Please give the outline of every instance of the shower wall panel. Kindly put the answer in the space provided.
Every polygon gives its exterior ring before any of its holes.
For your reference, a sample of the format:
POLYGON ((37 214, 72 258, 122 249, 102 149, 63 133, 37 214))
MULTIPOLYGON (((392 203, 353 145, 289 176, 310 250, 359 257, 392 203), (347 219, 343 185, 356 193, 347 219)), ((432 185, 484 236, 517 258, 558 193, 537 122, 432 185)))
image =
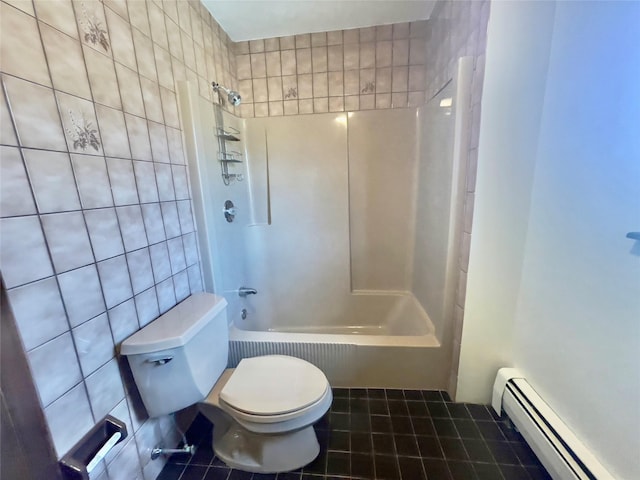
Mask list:
MULTIPOLYGON (((238 287, 245 286, 247 266, 243 249, 237 247, 243 245, 244 228, 252 222, 249 205, 246 162, 228 164, 228 172, 242 175, 242 182, 235 176, 226 186, 223 179, 220 158, 221 143, 217 134, 219 128, 232 132, 242 132, 242 120, 226 112, 220 111, 196 93, 192 85, 181 81, 178 86, 178 100, 185 133, 187 155, 191 160, 188 167, 191 180, 191 190, 193 195, 195 220, 198 226, 197 235, 202 264, 205 291, 224 295, 228 302, 227 314, 232 318, 240 317, 243 306, 237 293, 238 287), (235 209, 235 215, 232 222, 228 222, 223 212, 226 201, 231 201, 235 209)), ((230 141, 225 144, 226 151, 244 151, 244 135, 240 133, 236 136, 242 141, 230 141)))
POLYGON ((453 107, 443 107, 439 105, 450 105, 455 94, 453 81, 433 100, 419 110, 420 121, 419 125, 420 135, 419 150, 420 164, 417 177, 417 207, 415 219, 415 244, 412 283, 412 291, 431 319, 440 335, 446 321, 447 281, 447 269, 452 241, 450 237, 452 217, 452 190, 454 126, 453 107))
POLYGON ((395 110, 350 112, 348 117, 349 129, 349 193, 352 290, 387 290, 402 291, 411 289, 411 276, 416 188, 415 181, 417 167, 416 144, 416 130, 417 126, 416 109, 399 109, 395 110))
MULTIPOLYGON (((339 324, 344 320, 349 291, 349 234, 347 140, 346 113, 245 120, 253 138, 261 138, 260 129, 267 134, 268 158, 269 198, 254 196, 253 203, 270 201, 271 224, 261 223, 247 228, 246 250, 250 286, 258 289, 258 294, 247 298, 248 317, 245 323, 257 322, 255 327, 261 329, 275 328, 279 325, 293 326, 339 324)), ((250 147, 248 154, 250 169, 253 160, 250 147)))

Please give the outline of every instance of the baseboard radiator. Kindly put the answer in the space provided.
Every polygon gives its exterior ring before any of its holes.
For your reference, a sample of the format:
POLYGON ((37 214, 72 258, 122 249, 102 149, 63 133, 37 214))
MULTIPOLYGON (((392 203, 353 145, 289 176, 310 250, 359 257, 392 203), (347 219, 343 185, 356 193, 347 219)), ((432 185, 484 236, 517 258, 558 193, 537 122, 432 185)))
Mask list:
POLYGON ((504 368, 499 371, 494 386, 492 406, 499 415, 506 414, 516 427, 554 480, 614 480, 613 476, 602 466, 593 454, 574 434, 520 374, 517 370, 504 368))

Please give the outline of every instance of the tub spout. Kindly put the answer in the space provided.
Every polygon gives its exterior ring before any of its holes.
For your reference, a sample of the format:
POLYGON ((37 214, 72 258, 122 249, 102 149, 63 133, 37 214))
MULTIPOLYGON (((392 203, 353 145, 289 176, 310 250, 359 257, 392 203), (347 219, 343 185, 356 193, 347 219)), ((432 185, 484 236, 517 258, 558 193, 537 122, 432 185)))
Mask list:
POLYGON ((238 293, 240 297, 246 297, 249 295, 254 295, 258 293, 256 289, 252 288, 245 287, 241 287, 238 289, 238 293))

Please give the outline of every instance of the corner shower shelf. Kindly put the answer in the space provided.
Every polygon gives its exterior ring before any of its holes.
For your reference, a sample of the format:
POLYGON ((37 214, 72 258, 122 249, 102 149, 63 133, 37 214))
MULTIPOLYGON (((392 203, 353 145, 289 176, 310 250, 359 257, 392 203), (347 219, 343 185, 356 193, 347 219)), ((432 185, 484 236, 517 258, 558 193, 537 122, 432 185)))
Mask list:
POLYGON ((242 155, 240 152, 223 152, 221 151, 218 158, 220 162, 221 166, 221 172, 223 181, 225 185, 229 185, 233 181, 242 181, 244 178, 241 173, 231 173, 229 170, 229 164, 243 164, 242 155))
POLYGON ((242 156, 242 154, 238 152, 221 152, 219 156, 219 161, 223 163, 243 163, 242 156))
POLYGON ((239 142, 241 139, 237 136, 240 132, 235 129, 234 130, 231 126, 229 131, 219 128, 217 130, 217 137, 225 141, 239 142))
POLYGON ((226 141, 240 142, 240 139, 234 135, 227 132, 223 132, 225 133, 219 133, 217 136, 222 139, 226 141))
POLYGON ((214 109, 216 123, 214 132, 217 138, 218 148, 218 159, 220 163, 221 171, 221 175, 224 185, 228 186, 235 181, 241 182, 244 178, 242 173, 234 173, 230 165, 243 163, 243 155, 239 151, 227 150, 227 142, 241 142, 240 131, 233 127, 224 125, 224 118, 218 104, 214 109))

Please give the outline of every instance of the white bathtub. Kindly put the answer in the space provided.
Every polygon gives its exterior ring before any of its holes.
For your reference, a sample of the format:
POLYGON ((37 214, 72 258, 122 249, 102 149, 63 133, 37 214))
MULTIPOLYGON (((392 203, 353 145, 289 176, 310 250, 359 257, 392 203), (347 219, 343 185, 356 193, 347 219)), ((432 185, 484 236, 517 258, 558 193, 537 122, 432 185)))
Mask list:
POLYGON ((267 330, 252 330, 259 322, 241 322, 230 327, 230 365, 235 367, 241 358, 271 354, 283 354, 305 359, 323 370, 333 386, 352 387, 444 389, 447 381, 445 373, 449 370, 443 363, 449 358, 443 350, 429 318, 412 294, 401 292, 394 294, 371 292, 359 292, 352 295, 347 307, 344 321, 322 325, 288 326, 286 320, 278 323, 267 330))

